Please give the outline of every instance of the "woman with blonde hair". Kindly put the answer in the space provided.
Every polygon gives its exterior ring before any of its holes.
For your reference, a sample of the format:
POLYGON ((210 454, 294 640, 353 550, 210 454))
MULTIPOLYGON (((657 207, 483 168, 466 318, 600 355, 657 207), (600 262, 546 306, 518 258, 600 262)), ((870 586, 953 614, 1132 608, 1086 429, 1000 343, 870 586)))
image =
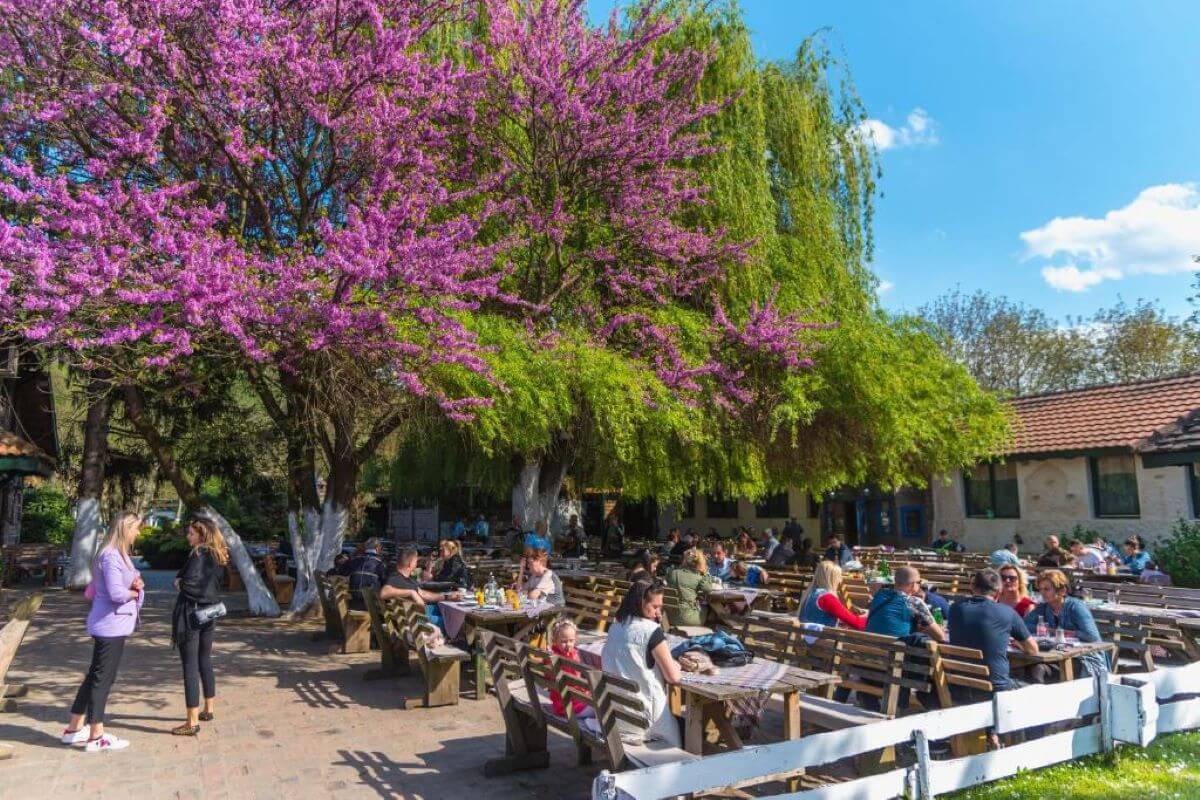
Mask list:
POLYGON ((93 603, 87 619, 87 631, 93 638, 93 654, 90 666, 72 705, 70 720, 60 739, 66 745, 85 745, 87 753, 122 750, 130 743, 104 731, 104 718, 107 699, 116 678, 127 637, 135 631, 144 597, 144 583, 131 558, 131 551, 140 529, 140 517, 131 513, 122 513, 113 522, 93 563, 91 581, 84 594, 93 603), (85 715, 89 728, 84 727, 85 715))
POLYGON ((707 560, 702 550, 698 546, 683 552, 681 567, 670 570, 667 579, 667 585, 677 590, 679 598, 679 619, 670 619, 671 625, 691 627, 703 626, 706 612, 705 604, 708 594, 716 584, 708 573, 707 560))
POLYGON ((218 526, 210 519, 199 517, 191 519, 186 531, 187 542, 192 547, 187 560, 177 574, 175 585, 179 592, 174 609, 172 623, 172 644, 179 649, 183 668, 187 722, 171 730, 174 735, 195 736, 200 730, 199 721, 211 721, 214 715, 215 681, 211 658, 215 619, 203 621, 197 618, 197 610, 212 607, 219 603, 218 579, 229 558, 227 546, 218 526), (200 707, 200 689, 202 685, 204 696, 203 712, 200 707))
POLYGON ((857 630, 864 630, 867 622, 867 614, 858 615, 849 610, 839 597, 839 592, 843 579, 843 571, 835 561, 823 560, 815 566, 812 581, 800 598, 799 617, 802 622, 813 623, 835 627, 838 623, 857 630))
POLYGON ((1005 564, 998 570, 1002 582, 1001 589, 996 598, 997 602, 1007 605, 1015 610, 1018 615, 1023 618, 1037 605, 1036 601, 1028 595, 1028 580, 1025 571, 1016 565, 1005 564))
POLYGON ((432 569, 435 565, 431 563, 430 580, 442 583, 450 583, 461 589, 466 589, 472 584, 469 570, 461 555, 459 543, 455 540, 447 539, 441 541, 439 546, 440 558, 436 565, 436 570, 432 569))

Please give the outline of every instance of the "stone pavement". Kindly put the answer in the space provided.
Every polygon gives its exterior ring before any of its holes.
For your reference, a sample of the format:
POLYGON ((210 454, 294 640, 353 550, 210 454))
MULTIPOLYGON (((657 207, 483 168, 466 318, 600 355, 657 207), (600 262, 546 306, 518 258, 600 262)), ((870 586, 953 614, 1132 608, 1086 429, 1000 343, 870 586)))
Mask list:
MULTIPOLYGON (((218 681, 216 716, 195 739, 170 736, 169 730, 183 720, 183 687, 178 655, 169 646, 169 619, 173 596, 167 588, 150 591, 140 629, 128 643, 119 677, 108 704, 107 728, 133 743, 123 752, 90 754, 58 744, 73 696, 90 660, 91 642, 83 626, 89 604, 79 596, 49 589, 9 676, 31 688, 14 713, 0 714, 0 742, 15 742, 15 757, 0 763, 0 798, 86 797, 155 800, 159 798, 299 800, 306 798, 421 798, 426 799, 587 798, 591 780, 601 767, 574 767, 573 749, 565 737, 551 736, 551 768, 497 779, 483 778, 482 763, 504 751, 503 728, 494 696, 437 709, 401 708, 402 698, 420 696, 419 676, 364 683, 362 674, 379 663, 378 654, 326 655, 327 644, 309 640, 320 624, 231 618, 218 623, 214 661, 218 681)), ((170 586, 167 577, 147 575, 150 586, 170 586)), ((13 603, 19 592, 8 592, 6 600, 13 603)))

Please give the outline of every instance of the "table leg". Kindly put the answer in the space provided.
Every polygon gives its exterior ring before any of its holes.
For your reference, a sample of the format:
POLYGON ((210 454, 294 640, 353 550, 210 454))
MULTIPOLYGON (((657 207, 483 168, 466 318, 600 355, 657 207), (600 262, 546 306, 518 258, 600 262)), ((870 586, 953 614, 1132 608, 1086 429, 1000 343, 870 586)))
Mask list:
POLYGON ((1069 682, 1074 680, 1074 668, 1073 663, 1074 659, 1067 657, 1062 661, 1061 672, 1061 678, 1062 682, 1069 682))
POLYGON ((686 703, 684 748, 687 752, 702 756, 705 737, 705 708, 707 704, 700 698, 693 695, 688 695, 686 703))
POLYGON ((718 741, 728 745, 733 749, 739 749, 743 748, 743 743, 730 718, 731 712, 727 704, 723 703, 714 703, 709 706, 711 718, 718 733, 718 741))

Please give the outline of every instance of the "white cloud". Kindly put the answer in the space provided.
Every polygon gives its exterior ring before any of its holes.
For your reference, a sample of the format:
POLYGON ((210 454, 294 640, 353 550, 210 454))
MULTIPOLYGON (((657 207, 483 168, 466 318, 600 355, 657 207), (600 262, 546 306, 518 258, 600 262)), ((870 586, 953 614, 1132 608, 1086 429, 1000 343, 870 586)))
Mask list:
POLYGON ((937 123, 923 108, 915 107, 908 115, 904 124, 899 127, 894 127, 878 119, 867 119, 860 123, 857 129, 861 135, 872 140, 880 152, 904 147, 922 145, 933 145, 938 143, 937 123))
POLYGON ((1144 190, 1128 205, 1108 212, 1101 218, 1075 217, 1055 218, 1041 227, 1019 234, 1026 247, 1026 259, 1060 260, 1042 266, 1041 273, 1048 285, 1060 290, 1082 292, 1106 280, 1118 280, 1132 275, 1185 273, 1195 270, 1192 256, 1200 253, 1200 189, 1194 183, 1175 183, 1150 187, 1144 190))
POLYGON ((895 288, 895 284, 891 281, 887 280, 881 280, 877 288, 877 291, 879 295, 887 294, 895 288))

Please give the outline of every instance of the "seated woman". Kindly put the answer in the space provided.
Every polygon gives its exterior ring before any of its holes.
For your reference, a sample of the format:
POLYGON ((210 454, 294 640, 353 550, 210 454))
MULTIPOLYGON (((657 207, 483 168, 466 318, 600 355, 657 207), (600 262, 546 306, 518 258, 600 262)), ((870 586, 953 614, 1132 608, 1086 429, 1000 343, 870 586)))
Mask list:
POLYGON ((842 568, 832 561, 822 560, 814 569, 812 582, 801 596, 798 615, 802 622, 814 623, 827 626, 835 626, 839 623, 856 630, 865 630, 867 622, 867 614, 858 615, 849 610, 839 598, 839 592, 843 579, 842 568))
POLYGON ((1009 606, 1015 610, 1018 616, 1023 618, 1036 606, 1036 602, 1029 596, 1027 586, 1028 582, 1024 570, 1007 563, 998 570, 1001 580, 1001 591, 997 594, 996 601, 1009 606))
POLYGON ((660 558, 658 554, 647 549, 642 549, 635 555, 634 564, 627 578, 631 581, 644 580, 653 580, 657 575, 660 562, 660 558))
POLYGON ((739 558, 753 558, 757 556, 758 548, 748 531, 743 529, 736 540, 735 551, 735 555, 739 558))
POLYGON ((464 589, 470 587, 471 581, 469 571, 461 555, 459 543, 453 540, 443 540, 440 544, 440 558, 436 564, 431 564, 429 572, 429 580, 441 583, 449 583, 464 589))
POLYGON ((702 605, 716 584, 708 574, 707 561, 702 551, 697 547, 683 553, 681 567, 671 570, 667 578, 667 585, 677 590, 679 595, 679 620, 671 619, 673 626, 704 626, 705 611, 702 605))
POLYGON ((680 666, 671 654, 661 623, 664 584, 658 580, 651 582, 638 581, 633 584, 617 610, 616 621, 609 629, 601 656, 603 669, 637 684, 651 724, 644 734, 623 733, 621 738, 636 742, 658 740, 674 747, 682 747, 682 739, 678 721, 671 713, 665 686, 679 684, 681 676, 680 666))
POLYGON ((762 567, 742 561, 736 561, 731 568, 731 579, 751 587, 765 586, 769 579, 769 575, 762 567))
MULTIPOLYGON (((1060 570, 1045 570, 1038 575, 1037 586, 1044 602, 1036 606, 1024 619, 1027 628, 1032 631, 1037 629, 1038 624, 1044 622, 1051 632, 1060 628, 1075 635, 1081 642, 1089 643, 1102 641, 1091 611, 1082 600, 1069 596, 1070 581, 1060 570)), ((1078 658, 1086 674, 1093 676, 1108 674, 1109 668, 1106 653, 1089 653, 1078 658)), ((1057 665, 1037 664, 1030 667, 1030 680, 1039 683, 1054 682, 1060 669, 1057 665)))
POLYGON ((556 605, 561 605, 565 602, 561 586, 548 565, 548 552, 543 549, 534 549, 526 552, 525 561, 524 581, 517 587, 518 591, 526 595, 532 600, 544 600, 556 605))

